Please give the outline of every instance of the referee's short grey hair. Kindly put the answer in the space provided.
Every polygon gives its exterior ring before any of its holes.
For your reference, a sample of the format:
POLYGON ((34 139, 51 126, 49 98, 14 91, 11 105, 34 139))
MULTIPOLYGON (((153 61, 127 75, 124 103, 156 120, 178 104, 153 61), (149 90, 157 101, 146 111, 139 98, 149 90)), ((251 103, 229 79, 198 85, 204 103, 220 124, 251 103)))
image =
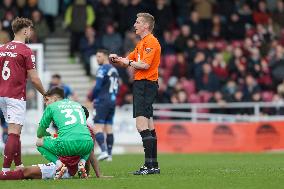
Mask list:
POLYGON ((149 30, 152 32, 154 28, 155 22, 154 16, 150 15, 152 14, 146 13, 139 13, 138 12, 137 17, 142 17, 144 20, 144 22, 149 24, 149 30))

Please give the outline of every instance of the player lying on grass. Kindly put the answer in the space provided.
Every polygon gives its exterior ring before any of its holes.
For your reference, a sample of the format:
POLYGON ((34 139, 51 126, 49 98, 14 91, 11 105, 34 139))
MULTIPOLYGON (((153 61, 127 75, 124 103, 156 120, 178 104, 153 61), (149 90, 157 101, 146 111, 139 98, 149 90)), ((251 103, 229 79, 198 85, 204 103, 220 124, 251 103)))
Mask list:
MULTIPOLYGON (((56 171, 57 169, 55 164, 53 163, 50 163, 46 164, 39 164, 31 166, 29 166, 14 170, 15 171, 0 172, 0 180, 12 180, 33 179, 55 179, 56 177, 56 171)), ((64 156, 66 157, 61 157, 59 158, 62 163, 64 163, 65 167, 67 168, 61 178, 66 179, 70 178, 76 174, 78 170, 78 164, 80 160, 80 156, 64 156)), ((90 156, 89 160, 92 166, 93 167, 97 178, 103 178, 107 177, 108 178, 110 176, 103 176, 101 175, 98 167, 98 163, 94 155, 94 153, 93 152, 90 156)))
MULTIPOLYGON (((0 180, 12 180, 33 179, 53 179, 55 178, 56 170, 56 165, 53 163, 50 163, 46 164, 40 164, 26 167, 12 171, 5 172, 0 172, 0 180)), ((67 169, 61 178, 65 179, 69 178, 73 176, 77 173, 78 168, 78 164, 80 160, 80 156, 65 156, 59 158, 62 163, 67 167, 67 169)), ((86 164, 87 173, 89 176, 89 163, 90 163, 95 172, 97 178, 108 177, 110 176, 102 176, 100 173, 99 166, 93 151, 92 152, 86 164)), ((82 106, 83 109, 87 120, 88 116, 89 118, 89 113, 87 109, 86 108, 82 106)), ((91 129, 89 128, 91 134, 93 139, 94 139, 94 135, 91 129)))
POLYGON ((38 147, 38 151, 48 160, 56 165, 56 172, 55 179, 60 179, 64 174, 68 170, 64 163, 62 163, 58 157, 67 156, 80 156, 80 160, 78 164, 78 169, 81 176, 83 178, 87 177, 85 168, 85 164, 89 157, 93 149, 94 145, 91 135, 86 124, 86 117, 84 111, 82 107, 79 103, 72 101, 68 99, 64 99, 64 93, 63 89, 58 87, 54 87, 49 90, 46 94, 46 102, 47 106, 44 112, 37 131, 37 135, 38 139, 36 144, 38 147), (49 126, 53 122, 57 126, 58 130, 58 137, 56 138, 52 137, 50 133, 45 130, 50 127, 49 126))

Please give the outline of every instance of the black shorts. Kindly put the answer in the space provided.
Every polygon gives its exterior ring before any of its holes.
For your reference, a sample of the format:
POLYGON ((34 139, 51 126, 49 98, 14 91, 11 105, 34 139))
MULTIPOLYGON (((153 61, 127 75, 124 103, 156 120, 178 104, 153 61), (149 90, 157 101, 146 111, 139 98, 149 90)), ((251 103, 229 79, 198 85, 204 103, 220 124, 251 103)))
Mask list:
POLYGON ((133 117, 135 118, 139 116, 143 116, 149 119, 151 117, 153 117, 153 108, 152 104, 153 104, 158 92, 158 84, 156 81, 142 80, 135 80, 133 84, 133 117))
POLYGON ((101 124, 107 124, 111 125, 113 124, 113 120, 115 112, 115 104, 105 103, 99 103, 95 106, 96 110, 96 114, 94 118, 94 123, 101 124))

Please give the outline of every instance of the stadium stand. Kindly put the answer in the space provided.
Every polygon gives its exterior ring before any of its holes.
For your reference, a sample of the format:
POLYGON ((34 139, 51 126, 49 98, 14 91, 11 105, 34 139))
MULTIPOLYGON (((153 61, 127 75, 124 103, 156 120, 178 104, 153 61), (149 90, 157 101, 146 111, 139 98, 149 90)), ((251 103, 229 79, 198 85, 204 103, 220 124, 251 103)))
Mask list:
MULTIPOLYGON (((126 54, 138 41, 131 31, 136 13, 143 11, 152 13, 156 19, 155 34, 159 39, 163 48, 160 70, 160 83, 158 103, 215 102, 234 102, 283 101, 284 61, 284 23, 283 19, 284 13, 284 4, 282 0, 273 1, 265 0, 228 1, 224 0, 195 0, 191 1, 185 0, 101 0, 47 1, 52 5, 50 9, 43 9, 45 0, 3 0, 0 9, 0 43, 6 43, 8 36, 12 36, 10 26, 12 19, 17 16, 25 16, 34 19, 36 33, 31 42, 43 42, 47 38, 64 37, 65 41, 71 41, 71 35, 65 35, 66 31, 71 32, 63 20, 70 5, 83 5, 88 7, 88 12, 94 20, 91 25, 81 25, 80 31, 85 31, 85 37, 83 32, 75 37, 80 37, 80 43, 77 55, 82 63, 81 68, 85 68, 86 74, 90 76, 90 56, 96 53, 96 49, 103 47, 122 55, 126 54), (182 98, 185 91, 186 99, 182 98), (115 46, 109 43, 115 41, 115 46), (70 36, 70 40, 65 38, 70 36)), ((122 80, 122 85, 118 100, 118 105, 131 103, 131 70, 119 69, 122 80)), ((235 111, 231 114, 242 114, 242 112, 235 111)), ((272 110, 264 113, 273 114, 272 110)), ((66 67, 71 64, 65 63, 66 67)))

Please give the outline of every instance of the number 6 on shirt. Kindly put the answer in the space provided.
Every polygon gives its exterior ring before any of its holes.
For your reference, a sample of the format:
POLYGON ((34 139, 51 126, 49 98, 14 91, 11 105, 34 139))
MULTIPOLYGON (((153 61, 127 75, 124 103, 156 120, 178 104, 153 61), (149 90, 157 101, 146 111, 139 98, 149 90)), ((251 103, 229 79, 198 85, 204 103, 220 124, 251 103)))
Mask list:
POLYGON ((2 71, 2 77, 5 81, 9 79, 11 72, 8 66, 9 62, 10 61, 5 61, 4 64, 2 71))

